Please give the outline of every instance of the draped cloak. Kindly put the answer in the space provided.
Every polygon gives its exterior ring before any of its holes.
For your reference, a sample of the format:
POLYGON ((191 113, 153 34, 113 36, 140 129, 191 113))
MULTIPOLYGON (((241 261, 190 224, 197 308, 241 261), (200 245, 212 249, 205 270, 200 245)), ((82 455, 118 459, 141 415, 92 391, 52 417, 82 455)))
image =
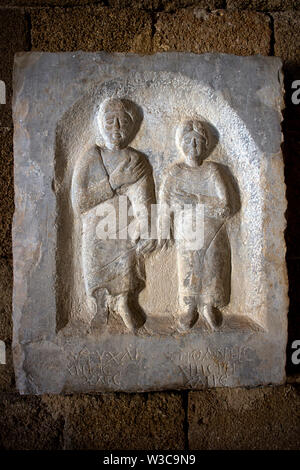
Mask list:
POLYGON ((130 225, 135 224, 138 231, 145 220, 145 214, 138 214, 138 205, 143 204, 151 214, 151 204, 155 203, 154 183, 150 166, 142 154, 133 149, 129 149, 131 158, 136 165, 142 161, 144 170, 139 179, 133 184, 125 184, 115 192, 109 184, 109 176, 122 161, 116 157, 104 162, 100 149, 97 147, 91 151, 96 155, 89 169, 88 186, 84 187, 76 186, 76 180, 80 170, 74 171, 74 182, 73 187, 77 187, 75 197, 80 197, 80 192, 86 191, 97 181, 103 182, 101 193, 97 198, 97 203, 81 214, 82 224, 82 263, 86 293, 92 297, 97 289, 104 288, 112 295, 118 295, 138 288, 145 280, 144 272, 143 257, 137 254, 141 241, 132 240, 126 234, 130 225), (99 238, 99 223, 104 217, 107 221, 109 216, 116 224, 115 238, 110 238, 113 233, 108 233, 110 228, 114 229, 114 225, 108 226, 107 239, 99 238), (126 197, 127 210, 132 210, 133 216, 129 217, 124 212, 124 197, 126 197), (119 214, 120 200, 122 196, 121 211, 119 214))

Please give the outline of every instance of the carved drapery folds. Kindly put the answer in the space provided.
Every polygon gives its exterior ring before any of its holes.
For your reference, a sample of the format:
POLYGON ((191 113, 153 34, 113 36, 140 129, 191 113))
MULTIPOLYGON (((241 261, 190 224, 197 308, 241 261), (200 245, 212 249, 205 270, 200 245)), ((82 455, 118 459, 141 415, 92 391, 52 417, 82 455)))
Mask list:
POLYGON ((156 202, 153 174, 147 156, 129 146, 139 127, 137 106, 128 99, 108 98, 101 103, 97 122, 105 144, 100 147, 95 144, 76 161, 72 178, 71 197, 73 210, 82 223, 81 257, 87 305, 91 313, 89 317, 93 324, 103 328, 108 324, 110 309, 120 316, 128 330, 135 331, 145 324, 147 316, 138 303, 138 294, 147 281, 145 274, 145 255, 154 251, 158 252, 168 245, 174 244, 177 256, 178 290, 179 308, 175 315, 176 331, 184 331, 194 326, 200 316, 210 329, 216 329, 223 323, 223 317, 219 308, 228 305, 230 298, 231 272, 230 244, 226 230, 226 220, 234 213, 234 205, 230 198, 236 197, 229 188, 221 165, 207 159, 211 151, 212 141, 208 125, 198 119, 186 119, 178 124, 176 135, 177 147, 181 155, 173 164, 166 168, 156 202), (187 239, 192 232, 196 240, 187 239))

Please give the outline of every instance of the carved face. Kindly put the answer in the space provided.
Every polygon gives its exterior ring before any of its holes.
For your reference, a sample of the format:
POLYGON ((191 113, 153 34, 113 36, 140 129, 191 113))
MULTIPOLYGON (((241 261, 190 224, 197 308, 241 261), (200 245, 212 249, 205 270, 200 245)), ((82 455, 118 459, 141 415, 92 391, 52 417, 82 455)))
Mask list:
POLYGON ((104 110, 102 117, 102 129, 103 137, 105 141, 106 145, 109 149, 117 149, 124 148, 128 143, 128 139, 132 131, 133 121, 129 113, 127 113, 120 101, 115 100, 113 103, 108 103, 104 110))
POLYGON ((187 163, 193 166, 197 166, 201 164, 205 157, 207 149, 208 142, 206 132, 204 128, 200 122, 194 121, 188 121, 184 126, 181 132, 181 136, 179 140, 179 144, 182 151, 185 157, 186 157, 187 163))

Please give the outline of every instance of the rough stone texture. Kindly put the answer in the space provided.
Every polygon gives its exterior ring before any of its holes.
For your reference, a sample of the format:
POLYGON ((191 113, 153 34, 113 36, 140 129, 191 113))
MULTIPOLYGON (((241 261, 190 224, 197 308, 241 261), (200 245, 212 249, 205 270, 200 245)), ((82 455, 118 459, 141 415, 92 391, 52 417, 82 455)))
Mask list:
POLYGON ((13 162, 12 129, 1 129, 0 130, 0 139, 1 143, 0 150, 0 166, 1 170, 0 177, 0 293, 0 340, 4 341, 6 346, 6 365, 0 365, 0 391, 9 391, 13 390, 14 376, 11 346, 12 336, 12 292, 13 282, 12 265, 11 234, 11 225, 14 207, 13 194, 13 162))
POLYGON ((176 9, 192 6, 199 8, 210 10, 222 9, 225 5, 225 0, 161 0, 160 5, 160 10, 173 11, 176 9))
POLYGON ((40 6, 77 6, 84 5, 101 4, 116 8, 136 8, 153 11, 165 9, 166 10, 173 10, 177 8, 181 8, 193 5, 203 8, 213 9, 224 8, 225 0, 107 0, 102 2, 97 0, 10 0, 0 0, 0 5, 11 6, 29 6, 33 7, 40 6))
MULTIPOLYGON (((287 297, 283 234, 285 205, 280 125, 282 100, 281 61, 275 58, 248 58, 215 54, 203 55, 171 53, 150 56, 78 53, 61 54, 39 53, 20 54, 16 59, 14 116, 15 122, 15 181, 17 205, 14 222, 14 259, 15 281, 14 310, 14 350, 18 389, 24 393, 50 393, 94 391, 136 391, 281 383, 284 379, 287 297), (208 165, 223 165, 238 188, 235 192, 241 204, 234 212, 227 232, 231 247, 231 296, 220 306, 224 320, 220 328, 209 331, 201 313, 198 323, 186 332, 177 327, 184 308, 177 303, 181 287, 177 283, 176 252, 170 250, 166 255, 158 249, 146 262, 146 285, 137 299, 144 311, 147 320, 144 327, 134 330, 111 294, 111 314, 105 324, 93 325, 95 313, 90 307, 89 281, 98 289, 107 268, 113 266, 119 241, 103 247, 108 257, 103 265, 104 251, 90 257, 98 262, 88 271, 86 259, 100 243, 92 227, 81 229, 82 213, 98 225, 100 202, 94 202, 81 212, 67 202, 88 191, 87 187, 76 190, 77 171, 86 160, 86 150, 95 148, 95 143, 105 152, 107 135, 95 124, 104 112, 100 106, 104 99, 116 94, 134 102, 144 113, 140 131, 136 133, 131 147, 146 155, 153 170, 153 180, 160 195, 162 176, 179 157, 174 132, 179 123, 190 116, 200 115, 213 130, 215 143, 210 150, 208 165), (85 232, 90 238, 85 246, 82 237, 85 232), (67 322, 59 322, 63 315, 67 322), (96 275, 98 265, 102 270, 96 275), (164 292, 171 293, 170 300, 164 292)), ((121 263, 108 273, 110 281, 118 273, 128 276, 121 263)), ((107 315, 107 302, 100 299, 97 306, 99 317, 107 315)), ((213 266, 214 279, 220 276, 217 262, 213 266)), ((150 184, 148 179, 143 179, 137 193, 142 197, 142 184, 150 184)), ((115 196, 111 188, 105 200, 113 201, 115 196)), ((238 201, 231 197, 229 206, 233 208, 238 201)), ((222 266, 227 255, 222 251, 222 266)), ((104 181, 97 172, 98 181, 104 181)))
POLYGON ((300 12, 296 12, 290 11, 291 12, 273 13, 274 23, 275 54, 275 55, 280 57, 284 62, 285 68, 293 70, 300 67, 300 12))
POLYGON ((10 341, 12 336, 12 321, 11 317, 12 291, 12 262, 8 260, 4 259, 0 259, 0 290, 1 294, 0 301, 0 316, 1 320, 0 325, 0 339, 6 341, 10 341))
POLYGON ((227 9, 235 9, 239 10, 244 9, 262 11, 279 11, 296 9, 300 9, 300 4, 299 0, 227 0, 226 5, 227 9))
POLYGON ((59 6, 63 7, 66 6, 78 6, 85 5, 89 4, 90 5, 94 3, 98 5, 108 3, 104 0, 103 1, 99 0, 0 0, 0 5, 10 6, 14 6, 21 7, 19 6, 28 7, 34 7, 55 6, 59 6))
POLYGON ((112 7, 120 8, 127 7, 137 7, 143 9, 154 11, 158 10, 173 11, 176 9, 183 8, 191 6, 195 6, 199 8, 208 9, 212 10, 219 9, 224 7, 224 0, 132 0, 108 0, 108 5, 112 7))
POLYGON ((267 388, 247 390, 243 389, 234 389, 228 390, 220 389, 207 392, 189 392, 188 418, 189 422, 189 445, 191 450, 216 449, 229 450, 281 449, 292 450, 298 450, 300 443, 299 429, 300 423, 300 398, 299 387, 286 386, 277 388, 267 388))
POLYGON ((6 364, 0 365, 0 391, 10 391, 14 390, 14 380, 13 361, 11 348, 12 334, 12 290, 13 286, 12 265, 11 260, 3 259, 0 258, 0 290, 1 294, 0 299, 0 340, 5 342, 6 350, 6 364))
POLYGON ((0 394, 0 449, 11 450, 57 450, 62 449, 63 435, 63 418, 59 417, 54 419, 44 403, 38 398, 29 397, 25 398, 10 393, 10 394, 0 394))
POLYGON ((195 6, 212 10, 224 8, 239 10, 244 9, 262 11, 279 11, 296 9, 300 9, 300 4, 299 0, 227 0, 227 2, 224 0, 108 0, 103 2, 96 0, 10 0, 0 0, 0 6, 29 6, 33 7, 40 6, 71 6, 90 5, 94 3, 106 5, 118 8, 128 8, 132 7, 137 8, 154 11, 159 9, 168 11, 191 6, 195 6))
POLYGON ((151 11, 156 10, 160 8, 161 2, 161 0, 132 0, 134 1, 128 0, 108 0, 107 4, 111 7, 116 8, 137 8, 151 11))
POLYGON ((13 132, 11 129, 3 128, 0 131, 0 139, 1 143, 0 152, 0 166, 1 170, 0 177, 0 257, 12 258, 11 236, 11 229, 14 207, 13 175, 13 132))
POLYGON ((4 81, 6 86, 6 105, 0 104, 0 127, 12 126, 11 117, 12 78, 13 58, 15 53, 28 50, 28 41, 27 24, 24 11, 22 10, 10 9, 0 9, 0 24, 4 26, 0 30, 0 80, 4 81))
POLYGON ((15 385, 13 365, 13 359, 12 352, 10 344, 6 341, 6 364, 0 364, 0 393, 5 392, 16 392, 15 385))
POLYGON ((227 12, 224 10, 208 13, 202 10, 195 8, 177 10, 175 13, 159 13, 155 27, 156 31, 154 37, 154 51, 188 51, 197 53, 212 52, 222 52, 243 55, 259 54, 268 55, 270 51, 270 40, 271 34, 269 18, 263 14, 252 12, 227 12))
POLYGON ((76 397, 43 397, 42 402, 50 413, 55 421, 63 419, 64 423, 64 449, 115 450, 156 450, 180 450, 184 449, 185 440, 184 431, 184 412, 181 394, 169 393, 171 394, 155 393, 150 395, 141 395, 109 394, 98 396, 80 395, 76 397))
POLYGON ((83 50, 93 51, 98 50, 125 52, 150 53, 151 48, 152 20, 150 14, 136 9, 114 9, 96 6, 96 7, 61 8, 32 10, 31 15, 31 30, 32 50, 56 51, 83 50))

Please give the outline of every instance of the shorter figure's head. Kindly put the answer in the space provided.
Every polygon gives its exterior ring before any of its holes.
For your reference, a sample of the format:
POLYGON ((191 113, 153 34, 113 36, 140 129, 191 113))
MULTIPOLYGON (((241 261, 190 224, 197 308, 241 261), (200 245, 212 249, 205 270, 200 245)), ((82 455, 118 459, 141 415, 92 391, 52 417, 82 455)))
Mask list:
POLYGON ((132 137, 134 126, 134 118, 133 113, 130 108, 130 103, 125 100, 114 98, 108 98, 101 104, 99 116, 101 131, 106 147, 111 150, 120 149, 125 148, 129 143, 132 137))
POLYGON ((176 136, 177 145, 185 157, 186 163, 190 166, 199 166, 207 156, 209 145, 209 137, 208 132, 205 126, 201 121, 195 120, 187 120, 179 125, 177 129, 176 136))

